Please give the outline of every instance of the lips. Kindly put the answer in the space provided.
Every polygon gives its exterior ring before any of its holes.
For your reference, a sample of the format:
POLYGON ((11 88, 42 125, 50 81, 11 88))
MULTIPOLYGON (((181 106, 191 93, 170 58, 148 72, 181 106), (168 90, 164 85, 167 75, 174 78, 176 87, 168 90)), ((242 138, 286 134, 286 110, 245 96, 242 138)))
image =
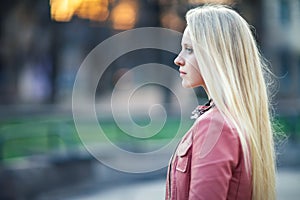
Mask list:
POLYGON ((180 74, 184 74, 183 75, 188 74, 185 72, 180 70, 180 72, 179 70, 180 74))

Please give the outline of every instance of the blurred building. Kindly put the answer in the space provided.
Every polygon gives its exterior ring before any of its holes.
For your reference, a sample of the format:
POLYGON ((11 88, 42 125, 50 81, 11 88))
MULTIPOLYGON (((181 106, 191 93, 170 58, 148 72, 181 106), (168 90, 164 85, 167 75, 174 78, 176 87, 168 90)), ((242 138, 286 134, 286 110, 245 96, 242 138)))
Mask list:
MULTIPOLYGON (((41 103, 51 103, 70 102, 73 85, 78 68, 88 53, 98 44, 109 37, 124 30, 140 27, 164 27, 179 31, 183 30, 185 26, 184 15, 189 8, 208 2, 221 2, 233 5, 255 28, 256 38, 262 49, 263 55, 270 61, 273 71, 278 78, 279 91, 276 97, 279 101, 280 112, 284 112, 287 103, 293 112, 300 110, 300 42, 298 37, 300 33, 300 0, 217 0, 213 1, 203 0, 188 0, 184 1, 178 0, 118 0, 70 1, 66 4, 59 0, 31 0, 25 1, 15 0, 4 3, 1 7, 1 25, 0 40, 1 44, 0 59, 0 91, 2 95, 0 99, 0 104, 41 103)), ((151 51, 133 53, 115 61, 106 73, 98 87, 97 95, 111 91, 114 86, 114 75, 119 69, 132 67, 142 64, 153 62, 171 65, 174 55, 164 55, 166 53, 151 51)), ((86 88, 94 75, 92 71, 87 75, 86 88)), ((165 91, 167 100, 169 93, 165 91)), ((200 90, 200 96, 204 94, 200 90)))
POLYGON ((278 108, 282 114, 292 114, 299 115, 300 111, 300 41, 299 37, 300 33, 300 0, 263 0, 262 3, 262 38, 262 46, 264 54, 270 62, 272 67, 272 70, 278 78, 278 83, 279 91, 277 95, 279 104, 278 103, 278 108))

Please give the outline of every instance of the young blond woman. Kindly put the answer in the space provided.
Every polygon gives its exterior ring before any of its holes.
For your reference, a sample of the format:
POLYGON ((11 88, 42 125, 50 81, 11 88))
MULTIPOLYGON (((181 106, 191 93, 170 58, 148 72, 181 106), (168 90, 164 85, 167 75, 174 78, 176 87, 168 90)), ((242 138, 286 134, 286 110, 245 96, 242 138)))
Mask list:
POLYGON ((236 12, 228 7, 217 5, 206 5, 191 10, 186 15, 187 25, 182 38, 182 49, 174 62, 178 65, 183 87, 192 88, 200 86, 204 88, 210 100, 206 105, 197 107, 193 113, 193 117, 196 121, 189 131, 185 134, 178 146, 170 162, 167 179, 166 199, 179 200, 217 200, 221 199, 236 200, 275 200, 275 161, 273 141, 273 133, 270 120, 267 86, 264 76, 268 71, 263 63, 254 38, 247 22, 236 12))

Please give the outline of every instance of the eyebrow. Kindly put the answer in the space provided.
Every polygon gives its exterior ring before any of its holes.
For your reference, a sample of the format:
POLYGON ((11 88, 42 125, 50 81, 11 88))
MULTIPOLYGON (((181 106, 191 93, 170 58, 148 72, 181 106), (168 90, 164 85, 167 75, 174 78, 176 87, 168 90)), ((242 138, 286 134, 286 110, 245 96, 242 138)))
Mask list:
POLYGON ((184 47, 188 46, 192 46, 192 44, 190 43, 181 43, 181 46, 185 46, 184 47))

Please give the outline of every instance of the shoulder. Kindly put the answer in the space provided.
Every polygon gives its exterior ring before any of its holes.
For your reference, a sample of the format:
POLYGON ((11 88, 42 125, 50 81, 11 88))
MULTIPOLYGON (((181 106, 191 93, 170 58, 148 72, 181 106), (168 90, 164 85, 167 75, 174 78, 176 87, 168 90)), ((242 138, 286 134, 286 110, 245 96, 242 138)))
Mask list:
POLYGON ((213 133, 214 134, 226 132, 227 133, 231 133, 233 136, 238 137, 238 135, 236 129, 229 120, 223 114, 222 116, 221 112, 215 107, 205 113, 196 120, 193 126, 193 131, 197 134, 205 135, 209 133, 213 133))
POLYGON ((205 157, 211 154, 216 153, 221 155, 226 154, 236 154, 239 148, 239 138, 238 134, 236 130, 229 121, 229 120, 224 117, 216 107, 214 107, 206 113, 199 117, 195 122, 193 130, 193 142, 195 151, 200 154, 200 157, 205 157))

